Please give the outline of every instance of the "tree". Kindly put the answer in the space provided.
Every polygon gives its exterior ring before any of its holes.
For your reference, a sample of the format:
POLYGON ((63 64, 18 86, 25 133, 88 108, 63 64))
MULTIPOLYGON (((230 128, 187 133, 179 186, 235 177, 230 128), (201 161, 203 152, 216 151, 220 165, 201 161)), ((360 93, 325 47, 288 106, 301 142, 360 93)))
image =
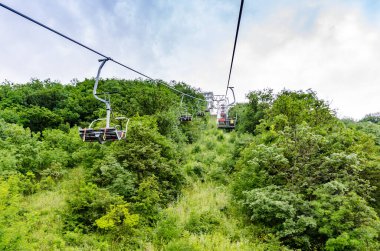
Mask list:
POLYGON ((373 193, 374 187, 378 185, 376 172, 379 161, 378 157, 379 149, 372 136, 357 130, 354 126, 347 127, 337 119, 324 101, 317 98, 313 91, 300 92, 283 91, 274 98, 272 103, 265 111, 265 116, 261 119, 254 132, 256 135, 241 153, 235 167, 235 172, 231 188, 235 198, 255 225, 259 224, 264 231, 272 231, 285 244, 293 248, 343 250, 349 249, 376 250, 377 246, 376 241, 380 230, 378 226, 379 222, 374 209, 367 205, 377 193, 373 193), (357 211, 363 211, 366 217, 357 211))
POLYGON ((366 121, 379 124, 380 122, 380 112, 376 112, 378 113, 373 113, 365 115, 365 117, 361 120, 359 121, 364 122, 368 122, 366 121))
POLYGON ((63 119, 48 109, 43 107, 33 106, 32 108, 26 109, 22 112, 21 119, 22 117, 24 127, 28 127, 34 132, 38 132, 42 133, 45 128, 52 128, 56 127, 62 123, 63 119))
POLYGON ((315 214, 318 224, 318 232, 323 235, 327 236, 326 249, 329 250, 377 250, 380 246, 377 240, 380 229, 380 221, 375 211, 368 205, 366 201, 355 193, 350 191, 347 186, 337 181, 333 181, 323 185, 314 192, 316 198, 311 204, 314 209, 315 214))

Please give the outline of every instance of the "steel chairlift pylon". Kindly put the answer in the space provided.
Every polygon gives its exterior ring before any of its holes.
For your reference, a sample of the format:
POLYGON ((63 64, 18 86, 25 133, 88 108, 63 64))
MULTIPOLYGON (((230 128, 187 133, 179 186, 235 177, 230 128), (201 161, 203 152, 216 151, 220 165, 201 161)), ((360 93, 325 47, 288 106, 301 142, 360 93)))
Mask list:
POLYGON ((106 104, 106 118, 100 118, 92 121, 88 128, 79 128, 79 135, 84 142, 96 142, 103 143, 109 141, 114 141, 124 139, 126 138, 127 131, 129 119, 125 117, 119 117, 113 118, 119 121, 126 121, 124 128, 120 125, 116 125, 111 127, 111 111, 112 111, 111 107, 110 98, 106 99, 107 98, 103 99, 98 97, 97 90, 99 82, 100 73, 104 65, 110 58, 99 59, 101 63, 98 70, 93 90, 93 96, 98 100, 106 104), (106 124, 105 128, 95 129, 93 127, 96 123, 100 121, 104 121, 105 120, 106 124))

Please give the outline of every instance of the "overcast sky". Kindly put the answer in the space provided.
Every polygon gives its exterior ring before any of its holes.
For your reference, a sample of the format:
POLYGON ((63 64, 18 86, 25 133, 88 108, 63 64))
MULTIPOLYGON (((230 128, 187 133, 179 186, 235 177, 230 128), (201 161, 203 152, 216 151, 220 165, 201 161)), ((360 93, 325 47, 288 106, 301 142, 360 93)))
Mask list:
MULTIPOLYGON (((283 89, 301 90, 312 89, 317 92, 319 97, 328 101, 341 117, 361 118, 366 114, 380 111, 380 0, 246 0, 242 20, 231 83, 235 88, 238 100, 243 102, 248 91, 269 88, 279 91, 283 89)), ((156 79, 183 81, 205 91, 212 91, 216 94, 224 94, 227 81, 240 0, 54 0, 2 0, 1 2, 54 28, 156 79)), ((0 7, 0 81, 7 80, 23 84, 33 78, 57 80, 67 84, 73 78, 81 79, 94 77, 98 66, 98 56, 71 43, 0 7)), ((139 76, 109 62, 104 69, 103 77, 134 78, 139 76)))

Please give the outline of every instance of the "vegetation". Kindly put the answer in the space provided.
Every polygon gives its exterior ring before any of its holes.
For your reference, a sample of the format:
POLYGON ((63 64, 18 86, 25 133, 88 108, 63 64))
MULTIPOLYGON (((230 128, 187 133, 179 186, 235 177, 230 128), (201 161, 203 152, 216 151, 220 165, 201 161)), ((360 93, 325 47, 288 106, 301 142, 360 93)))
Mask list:
MULTIPOLYGON (((186 110, 193 114, 202 109, 202 105, 187 98, 180 108, 181 96, 165 87, 162 82, 111 79, 101 80, 99 92, 113 92, 111 100, 114 116, 125 115, 131 119, 126 140, 106 144, 84 143, 78 135, 78 126, 85 127, 94 119, 105 116, 104 105, 92 97, 93 78, 81 82, 74 81, 69 85, 46 81, 33 80, 26 84, 3 83, 0 87, 0 250, 273 250, 379 250, 380 219, 380 123, 378 114, 370 114, 360 121, 338 120, 329 106, 312 91, 283 91, 277 94, 270 90, 255 91, 248 94, 249 103, 235 105, 230 114, 238 113, 239 122, 235 132, 217 131, 214 117, 194 117, 193 121, 181 124, 177 117, 186 110)), ((173 87, 202 99, 200 92, 183 83, 172 83, 173 87)))
POLYGON ((352 123, 347 126, 336 118, 325 102, 316 98, 315 92, 291 92, 286 90, 274 96, 271 91, 255 92, 248 95, 250 103, 242 107, 246 114, 254 113, 261 118, 254 129, 246 121, 239 129, 257 135, 237 158, 234 175, 231 181, 231 190, 238 204, 250 223, 260 227, 262 232, 275 234, 281 242, 290 248, 340 250, 379 250, 379 230, 380 222, 376 212, 380 209, 374 199, 379 198, 379 148, 377 142, 379 135, 375 133, 380 128, 378 124, 362 124, 371 122, 352 123))

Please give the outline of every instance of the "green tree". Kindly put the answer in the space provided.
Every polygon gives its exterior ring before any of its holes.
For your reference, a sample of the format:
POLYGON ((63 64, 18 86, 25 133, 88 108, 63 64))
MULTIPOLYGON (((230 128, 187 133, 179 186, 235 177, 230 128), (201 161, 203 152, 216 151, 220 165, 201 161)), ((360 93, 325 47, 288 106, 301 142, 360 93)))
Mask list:
POLYGON ((30 108, 23 111, 21 117, 23 121, 23 125, 30 128, 32 132, 38 132, 42 133, 45 128, 52 128, 56 127, 62 123, 63 119, 48 109, 43 107, 42 107, 35 106, 30 108))
POLYGON ((365 117, 360 121, 363 122, 368 122, 366 121, 379 124, 380 122, 380 112, 376 112, 378 113, 373 113, 365 115, 365 117))
POLYGON ((350 191, 344 184, 336 181, 332 181, 323 185, 313 193, 317 198, 310 204, 314 207, 315 216, 318 222, 318 232, 323 235, 327 236, 326 249, 329 250, 376 250, 380 247, 378 239, 380 228, 380 221, 375 211, 368 205, 366 201, 355 193, 350 191))
POLYGON ((234 176, 231 187, 235 198, 255 225, 259 224, 263 230, 274 232, 283 243, 293 248, 342 250, 346 249, 375 250, 377 246, 375 244, 379 234, 378 221, 375 211, 368 204, 377 194, 373 187, 379 184, 376 178, 379 148, 375 143, 375 138, 358 130, 353 126, 348 127, 337 119, 324 101, 318 99, 313 91, 300 92, 283 91, 273 98, 273 102, 266 108, 264 116, 253 133, 257 134, 249 144, 242 150, 236 163, 234 176), (321 196, 332 186, 344 186, 344 193, 336 197, 337 191, 321 196), (360 210, 368 214, 363 221, 357 220, 362 217, 360 210))

